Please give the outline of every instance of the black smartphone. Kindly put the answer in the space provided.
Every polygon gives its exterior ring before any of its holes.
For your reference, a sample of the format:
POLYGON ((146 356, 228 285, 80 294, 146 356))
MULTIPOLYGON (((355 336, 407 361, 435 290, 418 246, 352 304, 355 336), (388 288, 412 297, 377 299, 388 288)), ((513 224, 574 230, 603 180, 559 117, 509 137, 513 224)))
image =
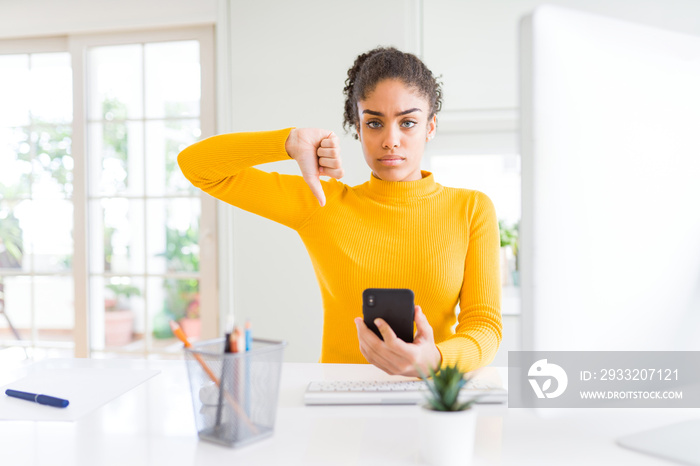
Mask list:
POLYGON ((364 290, 363 295, 363 314, 365 323, 379 338, 383 340, 382 336, 378 329, 374 323, 374 319, 381 318, 385 320, 399 338, 409 343, 413 343, 414 323, 414 294, 412 290, 408 289, 392 289, 373 288, 364 290))

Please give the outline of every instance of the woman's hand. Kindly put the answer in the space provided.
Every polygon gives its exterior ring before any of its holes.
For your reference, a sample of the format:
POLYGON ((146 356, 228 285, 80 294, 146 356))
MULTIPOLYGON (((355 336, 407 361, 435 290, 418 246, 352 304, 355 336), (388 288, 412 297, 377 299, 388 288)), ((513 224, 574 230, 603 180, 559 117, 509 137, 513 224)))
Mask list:
POLYGON ((298 128, 291 130, 285 144, 286 151, 298 164, 304 179, 319 202, 321 206, 325 206, 325 196, 318 176, 328 176, 338 179, 342 178, 343 172, 340 154, 339 138, 331 131, 315 128, 298 128))
POLYGON ((376 336, 365 324, 361 317, 355 318, 361 352, 367 361, 392 375, 419 376, 416 366, 426 375, 429 368, 436 370, 441 365, 442 355, 435 345, 433 331, 419 305, 415 305, 415 319, 417 330, 413 343, 407 343, 397 337, 388 324, 381 318, 375 319, 375 323, 383 337, 383 341, 376 336))

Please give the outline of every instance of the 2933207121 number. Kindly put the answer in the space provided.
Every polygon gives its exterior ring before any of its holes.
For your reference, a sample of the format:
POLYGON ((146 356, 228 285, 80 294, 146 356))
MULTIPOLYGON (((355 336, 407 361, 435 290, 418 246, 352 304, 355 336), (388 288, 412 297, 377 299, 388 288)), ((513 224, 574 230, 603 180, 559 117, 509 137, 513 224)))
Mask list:
POLYGON ((659 381, 678 381, 678 369, 636 369, 602 369, 600 372, 600 380, 617 381, 633 381, 637 380, 642 381, 650 381, 654 380, 659 381))

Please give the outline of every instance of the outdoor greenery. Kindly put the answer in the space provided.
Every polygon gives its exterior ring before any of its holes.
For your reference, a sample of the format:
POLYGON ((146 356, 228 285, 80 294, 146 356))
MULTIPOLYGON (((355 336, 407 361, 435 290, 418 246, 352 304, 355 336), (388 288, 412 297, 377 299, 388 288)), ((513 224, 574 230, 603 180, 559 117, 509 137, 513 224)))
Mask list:
POLYGON ((0 184, 0 198, 6 202, 0 211, 0 267, 21 267, 23 251, 23 234, 19 220, 14 213, 15 205, 28 197, 30 193, 29 189, 33 181, 39 181, 44 174, 48 173, 53 180, 59 192, 67 197, 72 194, 73 164, 71 153, 71 127, 67 125, 53 125, 48 122, 34 119, 32 131, 22 130, 24 134, 24 141, 19 141, 15 151, 17 163, 22 163, 32 168, 21 173, 15 184, 0 184))
MULTIPOLYGON (((17 164, 22 164, 27 168, 22 171, 14 184, 0 184, 0 198, 4 201, 0 209, 0 268, 21 268, 25 249, 24 242, 24 235, 20 222, 14 211, 16 205, 29 197, 32 191, 32 182, 40 182, 47 172, 60 193, 68 198, 73 192, 73 162, 71 154, 71 141, 72 131, 70 125, 55 124, 35 118, 30 128, 16 128, 20 135, 15 150, 17 164)), ((4 276, 0 274, 0 309, 5 310, 4 276)))
MULTIPOLYGON (((128 160, 128 134, 125 121, 128 115, 126 104, 115 98, 106 98, 102 103, 102 114, 105 120, 111 122, 117 120, 113 123, 108 123, 103 126, 102 133, 103 142, 105 149, 105 153, 118 160, 125 174, 122 188, 128 187, 128 172, 127 168, 128 160)), ((104 238, 104 269, 106 273, 112 270, 113 247, 112 242, 112 238, 116 230, 116 227, 105 225, 103 234, 104 238)))
POLYGON ((71 152, 72 130, 70 125, 49 125, 47 122, 35 122, 35 130, 32 135, 32 139, 35 143, 36 147, 36 155, 33 162, 36 167, 37 163, 41 168, 34 171, 43 171, 49 173, 59 187, 60 192, 67 197, 71 195, 73 191, 73 162, 71 152))
POLYGON ((113 292, 115 297, 113 301, 109 299, 105 301, 105 311, 111 311, 128 309, 128 299, 134 296, 140 296, 141 292, 139 288, 133 285, 121 284, 109 284, 105 287, 113 292))
POLYGON ((189 228, 185 231, 180 230, 166 226, 166 252, 160 255, 166 258, 168 271, 199 272, 199 230, 197 226, 189 228))
POLYGON ((104 268, 105 272, 111 272, 112 268, 113 251, 112 238, 116 230, 114 227, 104 226, 103 236, 104 240, 104 268))
MULTIPOLYGON (((105 120, 109 122, 103 125, 103 144, 105 148, 105 154, 120 161, 121 166, 125 174, 122 189, 126 188, 129 182, 128 178, 129 174, 127 167, 128 163, 128 151, 129 137, 125 120, 128 116, 128 112, 126 104, 115 98, 106 98, 102 104, 102 113, 105 120)), ((103 165, 106 162, 102 161, 103 165)))
MULTIPOLYGON (((186 317, 196 319, 200 316, 199 295, 199 283, 197 279, 191 278, 186 279, 166 278, 163 285, 166 293, 162 312, 154 316, 153 329, 153 335, 157 338, 169 338, 173 336, 169 325, 169 320, 179 320, 186 317)), ((199 272, 199 231, 197 227, 192 228, 182 231, 166 226, 166 251, 158 255, 166 258, 168 272, 199 272)))
POLYGON ((15 217, 13 211, 7 212, 3 210, 0 213, 0 268, 20 268, 22 264, 23 248, 23 244, 22 231, 19 224, 19 220, 15 217))
MULTIPOLYGON (((189 141, 178 141, 171 137, 166 137, 165 142, 166 146, 165 151, 166 156, 165 161, 165 170, 166 182, 169 183, 174 174, 181 173, 177 161, 177 155, 188 145, 189 141)), ((185 134, 185 129, 182 120, 165 120, 165 125, 168 135, 183 137, 185 134)), ((187 106, 181 102, 165 102, 165 115, 178 115, 185 114, 187 106)))
POLYGON ((499 219, 500 243, 500 247, 510 247, 515 259, 515 271, 519 270, 518 254, 519 248, 519 222, 517 222, 512 225, 507 225, 505 221, 499 219))
MULTIPOLYGON (((166 251, 160 255, 166 258, 168 271, 199 272, 199 231, 197 227, 182 231, 166 226, 166 251)), ((170 314, 177 320, 184 317, 195 318, 199 317, 199 283, 197 279, 169 279, 164 280, 164 287, 166 291, 165 312, 170 314)))

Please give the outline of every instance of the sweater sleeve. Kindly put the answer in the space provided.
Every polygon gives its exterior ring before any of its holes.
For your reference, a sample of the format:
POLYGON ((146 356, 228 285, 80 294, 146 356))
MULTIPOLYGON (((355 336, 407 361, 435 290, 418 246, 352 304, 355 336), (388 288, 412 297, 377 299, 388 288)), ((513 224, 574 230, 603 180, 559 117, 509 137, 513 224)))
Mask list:
MULTIPOLYGON (((196 143, 183 150, 178 157, 178 163, 185 177, 195 186, 216 198, 245 210, 282 224, 296 230, 321 207, 303 178, 297 175, 283 175, 275 172, 269 173, 252 167, 260 164, 291 159, 285 149, 285 142, 292 128, 284 130, 226 134, 211 137, 196 143)), ((321 182, 327 199, 338 183, 333 180, 321 182)))
POLYGON ((493 360, 502 339, 500 257, 500 237, 495 209, 490 199, 483 193, 475 192, 474 202, 470 206, 467 213, 469 217, 469 241, 465 262, 464 279, 460 293, 459 312, 455 334, 437 345, 443 357, 442 366, 458 364, 463 371, 471 371, 487 365, 493 360))

